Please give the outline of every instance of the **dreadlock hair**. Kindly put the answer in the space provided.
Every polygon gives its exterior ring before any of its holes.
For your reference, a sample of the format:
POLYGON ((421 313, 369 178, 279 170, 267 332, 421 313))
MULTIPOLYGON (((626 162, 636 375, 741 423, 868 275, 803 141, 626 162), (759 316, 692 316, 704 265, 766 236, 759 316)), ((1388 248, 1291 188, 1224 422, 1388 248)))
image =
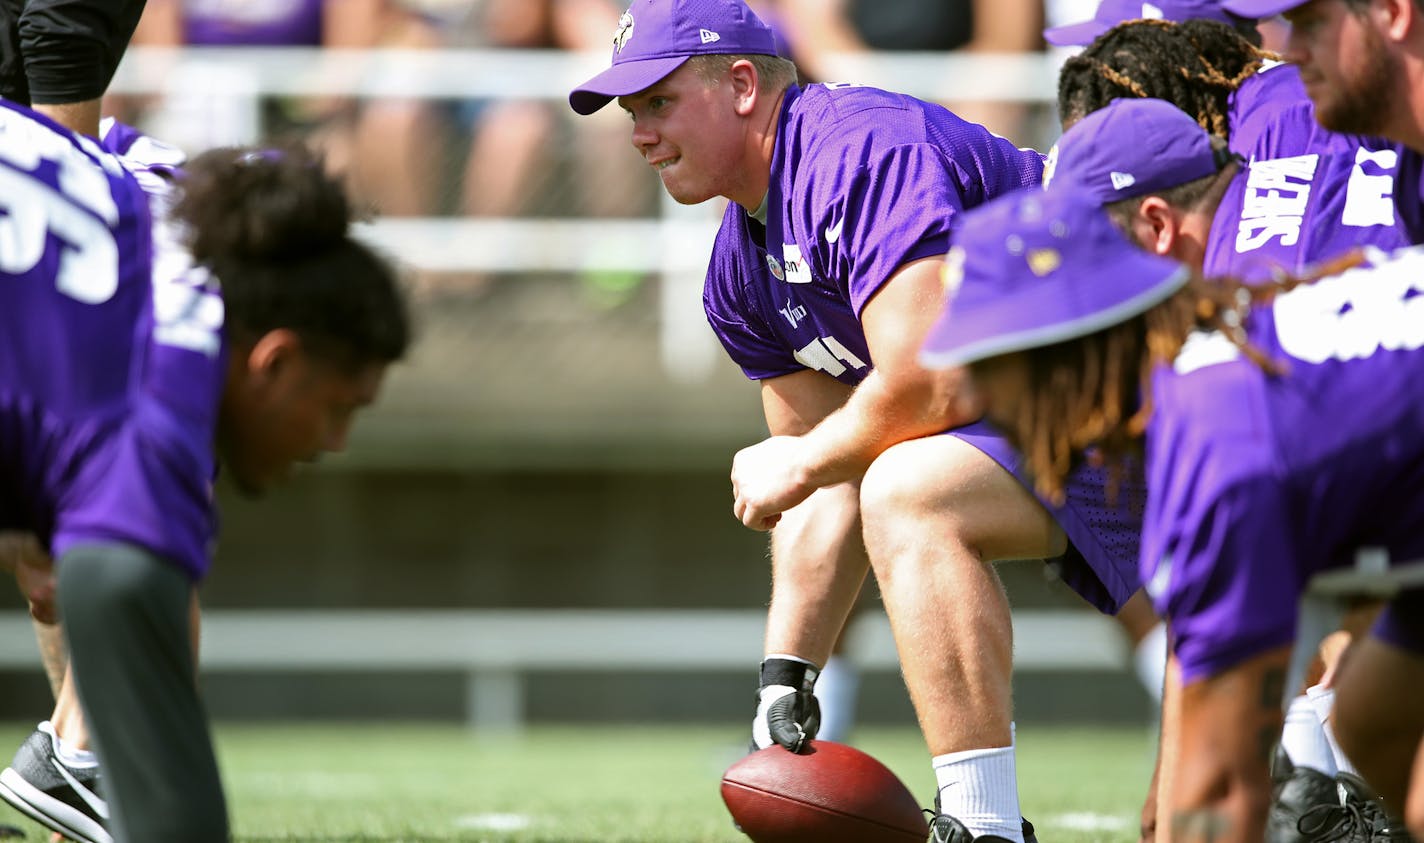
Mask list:
POLYGON ((212 272, 221 286, 228 330, 237 341, 250 342, 277 328, 294 331, 310 351, 341 367, 354 370, 371 363, 391 363, 404 356, 411 334, 407 309, 391 265, 350 234, 353 211, 341 183, 327 173, 320 158, 301 146, 277 150, 215 149, 198 156, 186 166, 181 181, 181 196, 173 209, 173 217, 184 225, 192 258, 212 272))
POLYGON ((1229 97, 1267 61, 1278 57, 1256 46, 1227 24, 1199 19, 1179 23, 1159 20, 1139 20, 1122 23, 1099 36, 1087 49, 1066 61, 1060 73, 1058 100, 1060 119, 1066 126, 1120 98, 1159 98, 1172 103, 1194 117, 1207 132, 1230 139, 1230 127, 1228 119, 1229 97))
MULTIPOLYGON (((1231 278, 1204 280, 1198 275, 1165 301, 1119 324, 1086 336, 1021 352, 1025 355, 1028 372, 1027 399, 1012 420, 1005 420, 1008 436, 1023 455, 1040 495, 1061 505, 1068 473, 1092 450, 1108 466, 1110 495, 1127 462, 1141 456, 1141 440, 1152 412, 1149 377, 1156 366, 1174 360, 1191 334, 1200 331, 1221 333, 1267 373, 1282 374, 1285 368, 1248 342, 1244 325, 1253 306, 1271 301, 1276 295, 1360 264, 1362 256, 1357 252, 1323 265, 1304 277, 1283 274, 1267 284, 1249 285, 1231 278)), ((992 358, 969 365, 971 377, 994 363, 992 358)))

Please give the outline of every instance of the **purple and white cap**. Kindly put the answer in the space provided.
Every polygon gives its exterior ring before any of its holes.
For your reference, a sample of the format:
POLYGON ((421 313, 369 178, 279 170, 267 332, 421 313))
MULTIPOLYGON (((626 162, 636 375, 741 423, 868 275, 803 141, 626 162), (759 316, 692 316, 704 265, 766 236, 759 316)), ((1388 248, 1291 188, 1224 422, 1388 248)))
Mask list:
POLYGON ((1006 195, 965 213, 953 236, 956 244, 945 258, 944 281, 949 294, 945 310, 930 331, 920 354, 920 362, 928 368, 948 368, 1082 337, 1124 321, 1155 306, 1185 285, 1191 274, 1185 264, 1147 252, 1132 244, 1096 203, 1072 190, 1027 188, 1006 195))
POLYGON ((1268 18, 1278 15, 1304 4, 1310 0, 1222 0, 1222 4, 1226 9, 1234 14, 1245 17, 1262 18, 1268 18))
POLYGON ((1210 135, 1190 116, 1168 101, 1147 98, 1119 98, 1083 118, 1064 133, 1050 153, 1051 173, 1046 173, 1045 186, 1069 183, 1101 205, 1164 190, 1216 173, 1236 157, 1222 145, 1214 147, 1210 135))
POLYGON ((1179 22, 1195 19, 1206 19, 1234 25, 1236 21, 1231 12, 1241 17, 1256 17, 1227 8, 1231 3, 1227 0, 1158 0, 1152 3, 1141 0, 1101 0, 1091 20, 1044 29, 1044 39, 1055 46, 1088 46, 1099 36, 1123 22, 1142 19, 1156 19, 1179 22))
POLYGON ((639 92, 660 81, 694 55, 780 55, 783 49, 772 29, 752 12, 742 0, 635 0, 620 19, 614 38, 611 66, 570 92, 569 102, 575 112, 586 115, 596 112, 615 98, 639 92))

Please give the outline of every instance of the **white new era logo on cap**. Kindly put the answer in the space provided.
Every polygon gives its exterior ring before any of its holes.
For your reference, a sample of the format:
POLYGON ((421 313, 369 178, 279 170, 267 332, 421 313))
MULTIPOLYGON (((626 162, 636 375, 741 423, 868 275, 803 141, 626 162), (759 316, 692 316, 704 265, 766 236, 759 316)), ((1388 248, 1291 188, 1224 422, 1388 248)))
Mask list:
POLYGON ((706 44, 716 42, 720 40, 720 36, 719 33, 704 28, 700 30, 701 43, 706 44))
POLYGON ((1110 171, 1110 177, 1111 183, 1116 190, 1122 190, 1135 184, 1137 179, 1132 174, 1115 171, 1110 171))

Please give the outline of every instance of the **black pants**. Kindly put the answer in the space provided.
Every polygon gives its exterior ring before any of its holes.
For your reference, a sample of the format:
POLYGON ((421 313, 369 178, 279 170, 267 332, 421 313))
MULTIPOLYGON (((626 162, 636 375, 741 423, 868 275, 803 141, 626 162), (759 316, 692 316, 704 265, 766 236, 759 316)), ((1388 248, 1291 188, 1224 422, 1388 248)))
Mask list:
POLYGON ((0 0, 0 97, 25 105, 74 103, 96 99, 104 94, 143 12, 146 0, 0 0))
POLYGON ((109 801, 111 830, 117 843, 213 843, 230 839, 225 801, 205 712, 197 692, 189 622, 191 580, 176 566, 130 545, 98 544, 73 548, 59 559, 57 593, 79 697, 101 762, 103 795, 109 801))

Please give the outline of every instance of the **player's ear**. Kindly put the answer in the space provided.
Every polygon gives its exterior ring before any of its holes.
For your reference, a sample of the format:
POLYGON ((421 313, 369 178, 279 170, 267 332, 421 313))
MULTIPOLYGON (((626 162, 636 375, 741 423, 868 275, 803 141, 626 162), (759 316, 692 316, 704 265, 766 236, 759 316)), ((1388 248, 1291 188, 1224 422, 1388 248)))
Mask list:
POLYGON ((275 329, 263 335, 256 340, 247 355, 247 367, 249 376, 260 381, 272 381, 288 368, 301 352, 302 346, 300 339, 294 332, 287 329, 275 329))
POLYGON ((758 100, 758 76, 755 66, 744 58, 733 63, 728 72, 734 96, 733 106, 736 113, 741 116, 750 115, 754 110, 758 100))
POLYGON ((1178 226, 1178 216, 1165 200, 1157 196, 1146 196, 1140 204, 1134 220, 1134 234, 1140 245, 1152 253, 1159 255, 1170 255, 1177 239, 1178 226))
POLYGON ((1369 7, 1371 22, 1376 25, 1387 39, 1396 43, 1405 41, 1413 30, 1419 26, 1419 9, 1415 4, 1415 0, 1373 0, 1369 7))

